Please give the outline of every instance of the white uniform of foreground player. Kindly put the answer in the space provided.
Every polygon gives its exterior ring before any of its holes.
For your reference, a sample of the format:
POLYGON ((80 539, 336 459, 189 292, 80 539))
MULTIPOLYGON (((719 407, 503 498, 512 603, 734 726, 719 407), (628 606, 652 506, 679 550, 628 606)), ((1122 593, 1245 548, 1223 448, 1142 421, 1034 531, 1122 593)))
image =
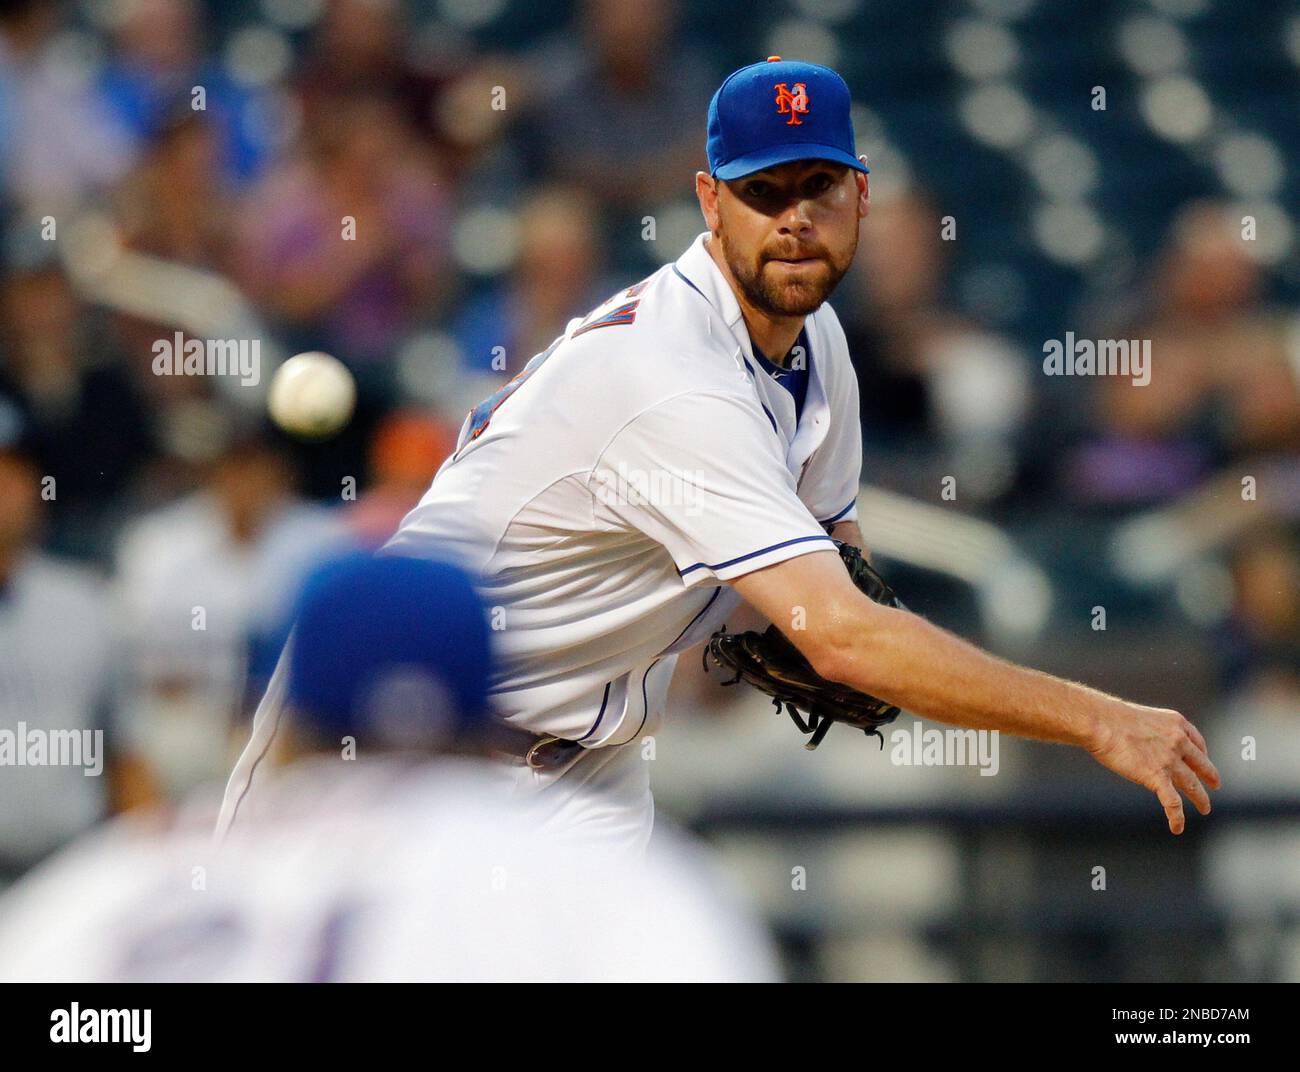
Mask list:
POLYGON ((535 818, 504 798, 499 767, 473 759, 341 761, 329 758, 300 761, 270 782, 217 854, 211 848, 210 821, 162 833, 141 822, 119 821, 41 867, 0 901, 0 981, 662 981, 679 980, 768 981, 778 977, 770 945, 750 915, 724 893, 693 846, 678 837, 657 841, 643 863, 630 865, 537 835, 535 818))
MULTIPOLYGON (((834 547, 826 533, 833 523, 855 519, 862 453, 857 387, 841 325, 825 303, 804 323, 810 383, 799 422, 792 397, 756 361, 737 298, 704 245, 705 231, 680 258, 578 320, 495 397, 472 412, 461 431, 458 448, 387 546, 388 553, 415 556, 452 554, 481 580, 485 603, 500 610, 494 702, 507 721, 518 728, 581 742, 585 751, 558 771, 519 770, 520 785, 546 789, 552 828, 569 828, 631 848, 645 845, 653 825, 653 805, 642 741, 659 731, 677 654, 707 638, 741 603, 723 582, 795 556, 834 547)), ((219 826, 229 828, 276 730, 280 704, 274 682, 256 715, 253 735, 230 780, 219 826)))

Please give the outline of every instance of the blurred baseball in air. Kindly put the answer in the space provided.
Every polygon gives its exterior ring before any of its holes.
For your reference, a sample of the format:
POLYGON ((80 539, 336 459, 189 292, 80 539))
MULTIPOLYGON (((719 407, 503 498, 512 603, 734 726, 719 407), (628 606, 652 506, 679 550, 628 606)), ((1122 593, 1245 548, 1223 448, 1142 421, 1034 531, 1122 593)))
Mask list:
POLYGON ((352 375, 341 361, 326 353, 316 351, 299 354, 288 359, 276 371, 269 387, 268 406, 271 417, 280 428, 292 435, 307 439, 321 439, 331 436, 344 427, 352 415, 356 399, 356 386, 352 375))

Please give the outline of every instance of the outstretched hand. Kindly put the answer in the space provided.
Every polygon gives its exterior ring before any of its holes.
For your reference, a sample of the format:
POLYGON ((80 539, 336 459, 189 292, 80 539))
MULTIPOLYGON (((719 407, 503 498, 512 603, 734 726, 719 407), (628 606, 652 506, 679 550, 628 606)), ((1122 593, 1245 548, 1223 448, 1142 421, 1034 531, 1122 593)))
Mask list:
POLYGON ((1177 711, 1122 703, 1102 718, 1088 752, 1103 766, 1154 792, 1165 811, 1170 831, 1176 835, 1183 833, 1185 822, 1182 793, 1193 803, 1201 814, 1209 814, 1211 806, 1206 787, 1217 790, 1222 785, 1219 773, 1209 758, 1205 739, 1193 724, 1177 711))

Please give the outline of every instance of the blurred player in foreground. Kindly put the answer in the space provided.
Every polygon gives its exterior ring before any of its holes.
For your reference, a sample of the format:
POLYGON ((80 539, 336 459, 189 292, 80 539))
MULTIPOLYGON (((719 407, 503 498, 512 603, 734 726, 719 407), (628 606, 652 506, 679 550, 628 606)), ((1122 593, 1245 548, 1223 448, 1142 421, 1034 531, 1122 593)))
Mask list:
POLYGON ((767 941, 748 916, 720 894, 705 865, 685 841, 667 837, 640 864, 540 835, 527 802, 511 802, 504 767, 488 758, 511 732, 488 714, 487 695, 492 662, 486 611, 466 574, 444 562, 353 555, 319 566, 302 591, 288 658, 286 709, 295 715, 266 759, 277 770, 220 849, 211 844, 211 815, 190 810, 165 830, 159 820, 123 819, 37 869, 0 903, 0 981, 62 981, 769 980, 777 978, 767 941))

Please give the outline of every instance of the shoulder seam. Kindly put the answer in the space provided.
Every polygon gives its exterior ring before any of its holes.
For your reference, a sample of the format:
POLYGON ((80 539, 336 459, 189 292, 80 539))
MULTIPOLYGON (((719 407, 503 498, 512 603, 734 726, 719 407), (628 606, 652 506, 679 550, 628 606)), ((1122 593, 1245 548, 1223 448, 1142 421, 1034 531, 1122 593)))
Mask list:
POLYGON ((560 475, 520 504, 507 520, 484 563, 484 575, 489 575, 487 567, 500 551, 500 546, 510 528, 522 512, 532 503, 558 485, 573 477, 582 475, 587 470, 580 468, 560 475))

